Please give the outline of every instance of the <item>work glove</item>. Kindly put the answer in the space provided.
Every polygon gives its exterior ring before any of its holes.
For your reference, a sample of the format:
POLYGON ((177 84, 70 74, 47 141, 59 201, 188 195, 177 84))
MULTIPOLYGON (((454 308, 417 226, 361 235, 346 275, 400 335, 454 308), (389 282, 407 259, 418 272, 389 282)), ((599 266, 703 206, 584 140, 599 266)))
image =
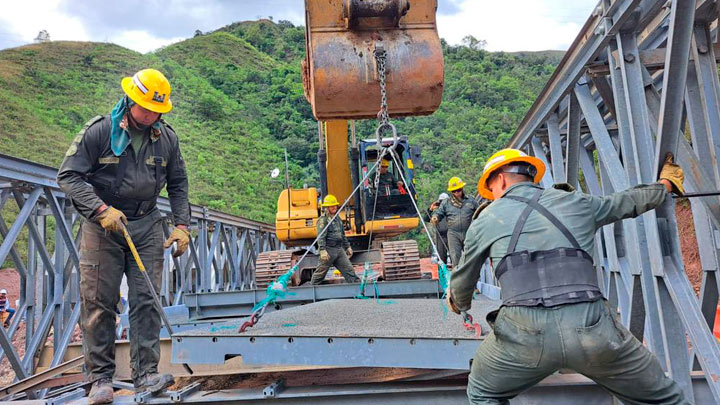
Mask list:
POLYGON ((446 296, 446 301, 448 306, 451 310, 457 314, 461 314, 461 311, 457 308, 452 299, 450 291, 450 288, 448 287, 445 294, 446 296))
POLYGON ((190 232, 186 229, 175 227, 175 228, 170 235, 163 245, 164 248, 169 248, 173 243, 177 242, 176 250, 173 254, 173 257, 178 257, 182 255, 187 249, 189 245, 190 239, 190 232))
POLYGON ((352 257, 353 253, 353 251, 351 247, 348 247, 346 250, 346 252, 348 259, 352 257))
POLYGON ((324 249, 319 251, 320 260, 324 262, 328 262, 330 260, 330 256, 328 252, 324 249))
POLYGON ((673 192, 679 195, 684 195, 684 189, 683 185, 684 179, 684 173, 682 168, 678 165, 673 162, 673 156, 670 152, 666 155, 666 159, 661 171, 659 178, 664 179, 670 182, 673 186, 673 192))
POLYGON ((437 217, 438 216, 433 216, 430 221, 433 225, 438 226, 439 221, 437 217))
POLYGON ((124 227, 128 222, 126 217, 124 213, 112 207, 108 207, 107 209, 98 214, 97 219, 100 224, 105 230, 113 232, 117 232, 122 233, 124 227))

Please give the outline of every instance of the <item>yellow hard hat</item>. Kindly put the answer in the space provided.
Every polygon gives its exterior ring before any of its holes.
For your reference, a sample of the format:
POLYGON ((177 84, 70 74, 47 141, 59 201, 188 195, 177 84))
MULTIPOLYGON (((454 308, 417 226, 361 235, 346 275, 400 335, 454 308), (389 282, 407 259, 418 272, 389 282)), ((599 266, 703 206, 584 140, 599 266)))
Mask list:
POLYGON ((504 149, 497 152, 490 157, 486 163, 481 177, 478 183, 478 191, 482 197, 491 200, 495 199, 492 192, 487 185, 487 181, 493 172, 501 167, 514 162, 524 162, 532 166, 537 170, 533 180, 535 183, 539 183, 543 176, 546 169, 545 165, 540 159, 530 156, 519 150, 515 149, 504 149))
POLYGON ((340 205, 337 199, 334 195, 330 194, 328 194, 324 199, 322 205, 322 207, 327 207, 340 205))
POLYGON ((383 159, 381 162, 381 167, 389 167, 389 161, 383 159))
POLYGON ((148 110, 158 113, 168 113, 172 108, 172 103, 170 99, 171 87, 169 82, 166 78, 160 71, 153 69, 144 69, 137 72, 134 76, 123 78, 121 85, 126 95, 134 102, 148 110))
POLYGON ((458 177, 452 177, 448 182, 448 189, 446 189, 450 192, 461 189, 462 188, 467 184, 458 177))

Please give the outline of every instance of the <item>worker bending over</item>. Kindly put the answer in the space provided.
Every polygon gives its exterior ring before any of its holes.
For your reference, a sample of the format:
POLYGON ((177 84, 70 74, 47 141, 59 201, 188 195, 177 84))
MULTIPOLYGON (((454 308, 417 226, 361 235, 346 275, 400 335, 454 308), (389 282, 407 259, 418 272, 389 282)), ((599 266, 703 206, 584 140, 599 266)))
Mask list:
POLYGON ((325 278, 326 274, 331 266, 335 266, 342 274, 346 282, 351 283, 360 281, 354 271, 352 264, 349 259, 353 253, 344 231, 343 224, 339 217, 332 218, 337 212, 340 204, 334 195, 328 194, 324 199, 322 205, 325 209, 323 215, 318 219, 317 226, 319 258, 319 265, 312 275, 311 284, 321 284, 325 278), (324 233, 322 231, 327 227, 324 233))
POLYGON ((677 384, 666 376, 656 357, 616 319, 616 308, 611 308, 601 294, 593 259, 595 230, 617 221, 638 216, 661 205, 672 190, 682 193, 683 171, 667 159, 657 183, 639 185, 628 190, 605 196, 595 196, 576 191, 566 184, 544 189, 538 184, 546 169, 540 160, 513 149, 505 149, 494 154, 485 166, 478 188, 483 197, 495 201, 481 212, 468 231, 463 259, 452 275, 448 297, 451 308, 458 313, 470 309, 473 292, 483 264, 489 257, 501 286, 502 307, 487 316, 494 330, 480 346, 473 360, 467 391, 471 404, 508 404, 510 399, 562 368, 570 368, 592 379, 627 404, 683 404, 687 402, 677 384))
POLYGON ((447 235, 449 254, 454 268, 458 266, 463 250, 466 233, 472 221, 473 214, 479 205, 473 198, 465 195, 464 188, 466 184, 458 177, 452 177, 448 183, 448 190, 451 194, 450 198, 443 201, 434 212, 431 221, 436 227, 446 217, 448 229, 447 235))
POLYGON ((162 275, 164 249, 177 242, 176 256, 182 254, 190 243, 187 226, 190 222, 187 176, 176 133, 160 117, 171 110, 170 84, 162 73, 153 69, 145 69, 121 80, 125 94, 109 115, 96 117, 88 122, 74 139, 59 169, 57 181, 77 210, 86 220, 83 225, 80 252, 80 277, 82 310, 81 323, 87 378, 93 383, 88 400, 90 404, 108 403, 113 401, 112 378, 115 372, 115 320, 122 276, 126 274, 129 288, 130 356, 133 382, 137 390, 159 391, 173 384, 173 376, 158 373, 160 350, 159 334, 161 320, 148 285, 134 260, 122 234, 123 227, 127 227, 157 291, 162 275), (175 228, 163 245, 162 217, 156 205, 158 195, 166 184, 175 228))

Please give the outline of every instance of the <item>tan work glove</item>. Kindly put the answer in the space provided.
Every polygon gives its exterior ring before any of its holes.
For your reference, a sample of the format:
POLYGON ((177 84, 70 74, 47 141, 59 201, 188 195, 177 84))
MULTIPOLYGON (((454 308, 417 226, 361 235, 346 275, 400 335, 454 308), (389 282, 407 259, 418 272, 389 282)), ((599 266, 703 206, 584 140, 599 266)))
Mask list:
POLYGON ((433 216, 430 221, 433 225, 438 226, 439 221, 437 217, 435 216, 433 216))
POLYGON ((446 301, 448 306, 451 310, 457 314, 461 314, 461 311, 457 308, 452 299, 450 292, 450 288, 448 287, 446 291, 446 301))
POLYGON ((673 188, 673 192, 679 195, 684 195, 684 189, 683 185, 684 179, 684 173, 682 168, 678 165, 673 162, 673 154, 668 153, 660 174, 659 179, 664 179, 668 181, 672 184, 673 188))
POLYGON ((100 224, 105 230, 113 232, 117 232, 122 233, 124 227, 128 222, 126 217, 124 213, 112 207, 108 207, 106 210, 97 215, 97 219, 100 224))
POLYGON ((177 242, 177 246, 175 252, 173 253, 173 257, 178 257, 185 253, 189 245, 190 237, 190 232, 186 229, 176 227, 172 232, 166 241, 164 242, 163 247, 167 249, 175 242, 177 242))
POLYGON ((346 252, 348 259, 352 257, 353 253, 353 251, 351 247, 348 247, 346 250, 346 252))
POLYGON ((319 256, 321 261, 327 262, 330 260, 330 256, 328 252, 324 249, 319 251, 319 256))

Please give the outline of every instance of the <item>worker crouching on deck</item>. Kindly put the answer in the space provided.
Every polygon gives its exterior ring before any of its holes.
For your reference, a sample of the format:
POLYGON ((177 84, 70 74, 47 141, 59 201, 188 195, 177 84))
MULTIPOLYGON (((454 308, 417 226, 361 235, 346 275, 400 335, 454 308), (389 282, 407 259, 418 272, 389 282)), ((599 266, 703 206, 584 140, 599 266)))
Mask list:
POLYGON ((487 316, 494 330, 480 346, 473 360, 467 391, 472 404, 508 404, 510 399, 562 368, 570 368, 592 379, 625 403, 683 404, 687 402, 677 384, 666 376, 656 357, 616 319, 616 312, 602 296, 593 262, 594 237, 598 228, 622 219, 635 217, 661 205, 673 190, 682 193, 683 171, 668 158, 657 183, 639 185, 628 190, 601 197, 582 193, 565 184, 546 189, 538 185, 546 168, 540 160, 513 149, 504 149, 489 158, 478 185, 479 193, 494 202, 481 212, 468 231, 462 260, 453 272, 448 295, 449 306, 457 313, 470 309, 474 289, 484 262, 490 257, 502 289, 502 307, 487 316))
POLYGON ((339 217, 332 218, 337 212, 340 204, 334 195, 328 194, 324 199, 322 205, 325 210, 324 214, 319 218, 317 224, 319 260, 319 264, 312 276, 311 284, 321 284, 331 266, 335 266, 342 274, 346 282, 351 283, 360 281, 354 271, 352 264, 349 259, 352 256, 353 252, 349 242, 345 234, 342 222, 339 217))
POLYGON ((171 385, 174 377, 167 374, 157 374, 160 351, 159 335, 161 322, 150 289, 139 269, 123 236, 123 229, 127 227, 156 291, 159 287, 162 275, 164 249, 177 242, 176 256, 182 254, 188 246, 190 213, 188 201, 188 181, 177 135, 160 117, 171 110, 170 84, 162 73, 153 69, 144 69, 122 80, 122 87, 126 95, 117 104, 110 115, 96 117, 88 122, 75 138, 67 152, 58 173, 57 182, 77 210, 86 220, 82 227, 80 254, 80 276, 82 311, 81 322, 87 379, 93 383, 88 401, 92 404, 113 402, 112 378, 115 372, 115 313, 123 273, 127 276, 129 289, 130 349, 132 376, 136 389, 157 392, 171 385), (158 195, 166 184, 175 228, 163 245, 162 217, 156 205, 158 195))

